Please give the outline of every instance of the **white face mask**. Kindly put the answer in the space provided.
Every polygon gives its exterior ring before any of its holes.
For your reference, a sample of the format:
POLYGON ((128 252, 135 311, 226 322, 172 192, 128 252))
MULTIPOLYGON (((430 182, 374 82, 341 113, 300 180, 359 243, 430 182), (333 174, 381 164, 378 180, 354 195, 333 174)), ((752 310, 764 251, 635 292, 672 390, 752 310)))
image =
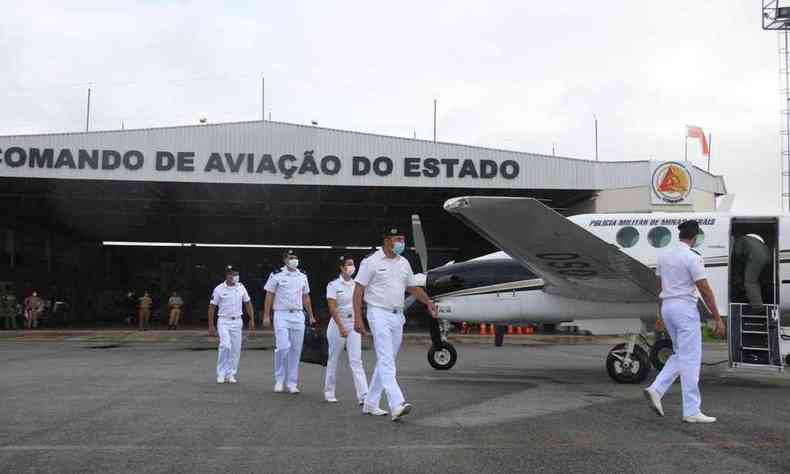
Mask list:
POLYGON ((344 269, 344 274, 348 276, 349 276, 353 275, 356 269, 354 265, 348 265, 343 267, 344 269))
POLYGON ((299 264, 299 260, 297 259, 290 259, 286 261, 286 266, 289 268, 294 269, 298 268, 299 264))

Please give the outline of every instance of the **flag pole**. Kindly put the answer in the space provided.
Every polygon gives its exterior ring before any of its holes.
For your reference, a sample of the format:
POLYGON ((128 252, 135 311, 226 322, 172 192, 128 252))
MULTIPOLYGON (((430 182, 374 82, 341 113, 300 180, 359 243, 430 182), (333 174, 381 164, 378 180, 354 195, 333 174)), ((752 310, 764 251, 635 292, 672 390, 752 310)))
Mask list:
POLYGON ((710 161, 711 157, 712 141, 712 132, 709 132, 708 139, 708 154, 707 171, 710 172, 710 161))

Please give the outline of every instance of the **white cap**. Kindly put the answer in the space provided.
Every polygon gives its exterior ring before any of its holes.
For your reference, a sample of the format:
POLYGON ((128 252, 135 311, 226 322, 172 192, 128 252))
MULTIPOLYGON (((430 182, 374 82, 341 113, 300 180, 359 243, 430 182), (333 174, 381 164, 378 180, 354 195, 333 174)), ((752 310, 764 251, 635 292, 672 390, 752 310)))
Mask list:
POLYGON ((746 234, 747 237, 751 237, 759 241, 764 244, 765 244, 765 242, 763 238, 760 235, 756 234, 746 234))

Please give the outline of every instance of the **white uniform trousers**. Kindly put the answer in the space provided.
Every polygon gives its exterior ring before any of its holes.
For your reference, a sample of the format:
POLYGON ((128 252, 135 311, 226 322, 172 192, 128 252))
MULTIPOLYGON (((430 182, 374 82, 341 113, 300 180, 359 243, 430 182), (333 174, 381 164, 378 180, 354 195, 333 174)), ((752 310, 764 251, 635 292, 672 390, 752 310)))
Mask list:
POLYGON ((219 338, 217 365, 217 378, 224 378, 236 375, 239 363, 242 343, 242 332, 243 322, 241 317, 237 317, 234 321, 228 318, 220 317, 217 322, 217 330, 219 338))
POLYGON ((275 335, 274 374, 276 383, 284 383, 288 386, 297 386, 300 360, 304 340, 305 322, 303 312, 274 311, 274 331, 275 335))
POLYGON ((362 360, 362 336, 353 329, 353 317, 349 315, 341 315, 340 318, 344 327, 348 332, 347 338, 342 337, 339 329, 334 319, 331 319, 327 330, 328 352, 328 358, 325 375, 325 385, 324 392, 326 398, 334 398, 335 396, 337 366, 344 347, 346 348, 349 363, 352 373, 358 401, 363 401, 368 392, 368 386, 362 360))
POLYGON ((396 379, 396 358, 401 345, 405 318, 402 312, 395 313, 374 307, 368 306, 367 316, 373 338, 377 361, 365 403, 369 407, 379 407, 382 392, 386 393, 391 412, 405 402, 404 397, 396 379))
POLYGON ((667 361, 665 365, 651 386, 662 397, 668 391, 679 375, 681 380, 683 411, 683 417, 693 416, 700 413, 701 399, 699 387, 699 378, 701 363, 702 343, 699 312, 696 304, 689 301, 674 298, 662 301, 662 317, 673 344, 674 353, 667 361))

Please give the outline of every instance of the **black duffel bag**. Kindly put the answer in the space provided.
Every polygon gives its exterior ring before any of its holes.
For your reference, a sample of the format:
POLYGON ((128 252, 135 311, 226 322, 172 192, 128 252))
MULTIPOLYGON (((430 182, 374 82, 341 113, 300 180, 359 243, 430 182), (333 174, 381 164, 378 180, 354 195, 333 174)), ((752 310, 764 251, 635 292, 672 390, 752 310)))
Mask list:
POLYGON ((301 362, 321 365, 326 367, 328 358, 328 344, 325 332, 317 327, 306 325, 305 329, 303 346, 301 356, 301 362))

